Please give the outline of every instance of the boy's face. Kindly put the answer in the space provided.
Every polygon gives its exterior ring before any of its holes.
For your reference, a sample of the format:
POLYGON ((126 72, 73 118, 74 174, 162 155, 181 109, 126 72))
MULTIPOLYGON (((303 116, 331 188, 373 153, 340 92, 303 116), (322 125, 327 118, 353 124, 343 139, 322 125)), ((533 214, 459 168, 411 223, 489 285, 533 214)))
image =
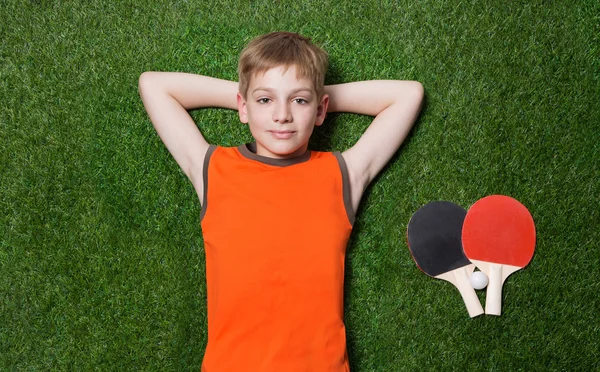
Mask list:
POLYGON ((239 92, 237 97, 240 120, 244 123, 248 123, 251 132, 256 141, 258 155, 274 158, 290 158, 301 155, 307 151, 308 142, 315 125, 321 125, 325 117, 329 100, 329 96, 325 95, 319 100, 313 83, 310 79, 297 77, 295 66, 290 66, 286 71, 284 65, 267 70, 264 74, 255 74, 250 81, 245 100, 239 92))

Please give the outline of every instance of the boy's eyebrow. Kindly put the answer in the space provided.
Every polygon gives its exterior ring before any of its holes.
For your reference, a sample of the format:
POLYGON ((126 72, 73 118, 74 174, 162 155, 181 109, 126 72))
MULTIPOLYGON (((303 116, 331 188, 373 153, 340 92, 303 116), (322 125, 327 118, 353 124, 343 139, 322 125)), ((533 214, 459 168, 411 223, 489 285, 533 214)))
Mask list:
MULTIPOLYGON (((289 93, 294 94, 304 91, 308 92, 312 94, 313 93, 312 89, 303 87, 302 88, 298 88, 291 91, 291 92, 289 93)), ((272 92, 275 90, 274 89, 266 87, 257 87, 251 92, 254 93, 258 91, 263 91, 272 92)))

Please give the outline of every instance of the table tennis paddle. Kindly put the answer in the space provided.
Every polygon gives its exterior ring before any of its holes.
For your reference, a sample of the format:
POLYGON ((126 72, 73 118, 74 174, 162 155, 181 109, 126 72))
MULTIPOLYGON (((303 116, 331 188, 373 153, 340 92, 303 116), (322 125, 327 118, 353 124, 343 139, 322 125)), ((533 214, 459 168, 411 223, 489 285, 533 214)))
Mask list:
POLYGON ((532 259, 535 247, 536 235, 534 220, 525 206, 518 201, 510 197, 501 195, 492 195, 481 199, 471 206, 465 218, 462 233, 462 241, 465 255, 482 271, 488 275, 489 279, 487 290, 485 310, 486 314, 501 315, 502 293, 502 287, 504 282, 510 274, 525 267, 532 259))
POLYGON ((483 309, 475 292, 470 283, 469 278, 475 267, 464 255, 461 242, 461 233, 466 212, 463 208, 450 202, 442 201, 435 201, 427 204, 415 212, 409 222, 407 230, 408 245, 413 258, 420 269, 426 274, 432 277, 445 280, 456 286, 460 292, 471 318, 483 314, 483 309))

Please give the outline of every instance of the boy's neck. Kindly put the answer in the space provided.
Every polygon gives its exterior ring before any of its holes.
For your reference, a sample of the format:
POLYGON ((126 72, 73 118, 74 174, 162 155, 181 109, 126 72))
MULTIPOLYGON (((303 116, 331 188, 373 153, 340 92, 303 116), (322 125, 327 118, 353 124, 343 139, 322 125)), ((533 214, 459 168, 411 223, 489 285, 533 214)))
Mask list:
POLYGON ((247 158, 261 162, 266 164, 278 166, 286 166, 301 163, 306 161, 310 159, 311 155, 311 151, 307 149, 301 154, 288 157, 274 158, 276 157, 261 155, 257 153, 257 145, 255 141, 251 143, 245 144, 238 146, 240 153, 247 158))

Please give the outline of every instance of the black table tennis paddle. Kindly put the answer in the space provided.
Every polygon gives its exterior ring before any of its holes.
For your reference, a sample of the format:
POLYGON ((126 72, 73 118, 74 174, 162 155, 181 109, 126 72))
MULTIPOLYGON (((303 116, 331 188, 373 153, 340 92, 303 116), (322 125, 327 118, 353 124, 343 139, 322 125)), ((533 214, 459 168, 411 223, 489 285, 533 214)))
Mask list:
POLYGON ((409 222, 407 232, 408 245, 413 258, 418 266, 423 272, 432 277, 445 280, 456 286, 460 292, 469 314, 473 318, 484 313, 483 309, 469 279, 475 267, 464 254, 461 239, 463 223, 467 212, 461 207, 453 203, 445 201, 435 201, 427 204, 415 212, 409 222))

